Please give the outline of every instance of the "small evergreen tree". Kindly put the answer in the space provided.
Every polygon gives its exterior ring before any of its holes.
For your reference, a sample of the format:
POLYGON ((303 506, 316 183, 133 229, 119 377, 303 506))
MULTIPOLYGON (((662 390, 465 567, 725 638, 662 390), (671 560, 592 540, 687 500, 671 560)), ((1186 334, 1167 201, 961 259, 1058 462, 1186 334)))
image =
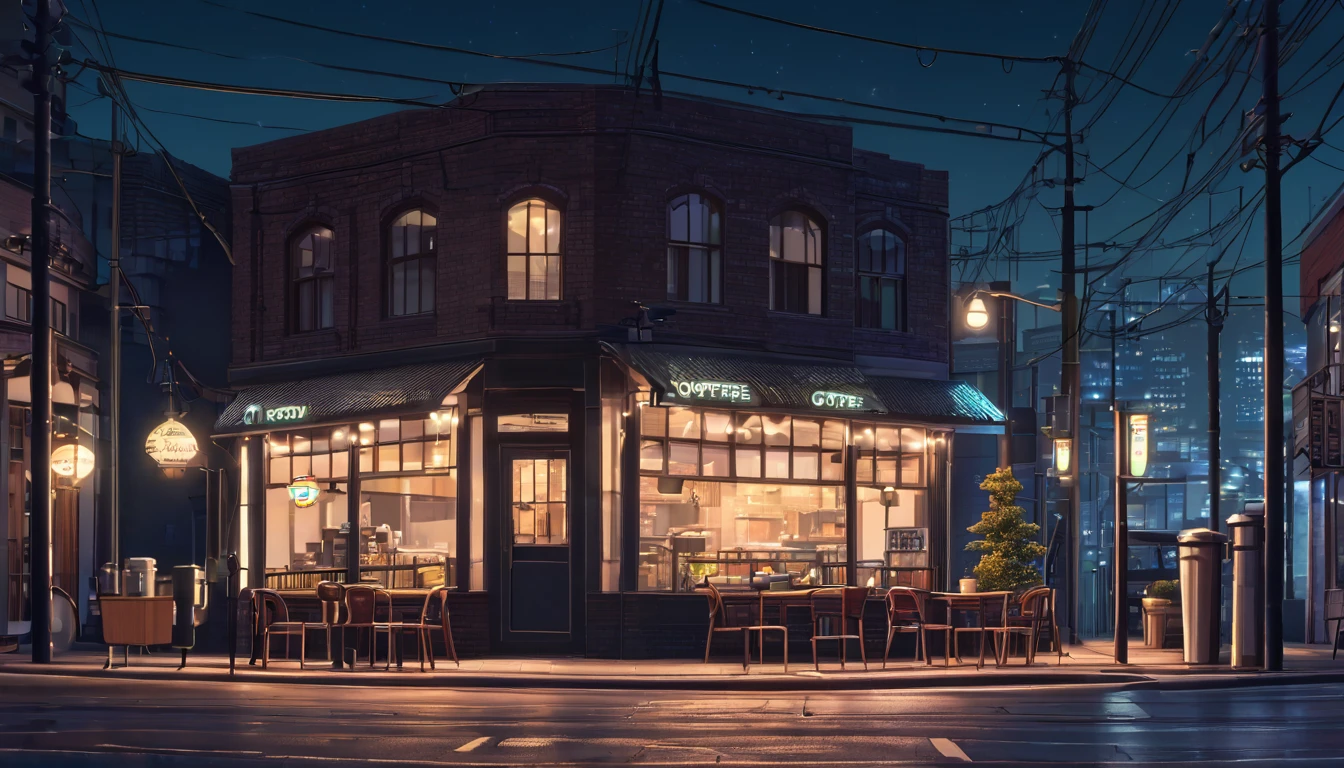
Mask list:
POLYGON ((980 589, 984 591, 1011 590, 1041 584, 1041 576, 1033 562, 1046 554, 1046 547, 1035 540, 1040 526, 1023 520, 1023 509, 1015 505, 1016 496, 1022 489, 1022 485, 1014 477, 1010 468, 1002 468, 986 477, 979 488, 989 492, 990 509, 982 514, 981 520, 967 530, 985 539, 968 543, 966 549, 985 553, 974 569, 980 589))

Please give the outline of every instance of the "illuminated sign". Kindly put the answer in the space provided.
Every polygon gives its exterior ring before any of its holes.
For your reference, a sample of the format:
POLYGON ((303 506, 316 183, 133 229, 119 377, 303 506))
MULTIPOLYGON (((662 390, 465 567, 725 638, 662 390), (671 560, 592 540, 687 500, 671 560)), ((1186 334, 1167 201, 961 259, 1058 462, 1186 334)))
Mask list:
POLYGON ((198 444, 186 426, 170 418, 157 427, 148 435, 145 446, 145 451, 161 468, 186 468, 198 452, 198 444))
POLYGON ((669 399, 673 397, 690 400, 708 400, 735 403, 752 403, 753 395, 749 385, 741 383, 714 381, 670 381, 672 389, 667 395, 669 399))
POLYGON ((305 420, 308 416, 310 406, 302 405, 279 406, 270 408, 264 408, 258 404, 253 404, 248 406, 244 412, 242 420, 244 425, 253 426, 267 424, 293 423, 305 420))
POLYGON ((860 410, 864 408, 864 397, 846 393, 826 391, 814 391, 810 398, 812 406, 848 410, 860 410))
POLYGON ((300 476, 294 478, 292 482, 287 488, 289 495, 296 507, 304 508, 312 506, 317 502, 320 490, 318 485, 312 476, 300 476))
POLYGON ((73 477, 76 481, 85 479, 93 470, 95 465, 95 455, 92 450, 82 445, 68 444, 56 448, 51 455, 51 470, 59 476, 69 478, 73 477))
POLYGON ((1129 470, 1131 476, 1142 477, 1146 471, 1148 452, 1149 414, 1130 414, 1128 418, 1129 440, 1129 470))

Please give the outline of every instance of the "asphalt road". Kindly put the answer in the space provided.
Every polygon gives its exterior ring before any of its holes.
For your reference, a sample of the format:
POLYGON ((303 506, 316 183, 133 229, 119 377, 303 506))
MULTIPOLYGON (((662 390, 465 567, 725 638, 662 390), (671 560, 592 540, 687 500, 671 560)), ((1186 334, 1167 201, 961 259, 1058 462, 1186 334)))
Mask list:
POLYGON ((0 765, 10 768, 33 766, 221 766, 490 765, 646 765, 857 766, 977 763, 1054 764, 1344 765, 1344 687, 1334 685, 1179 691, 1094 686, 778 694, 392 688, 124 681, 0 674, 0 765))

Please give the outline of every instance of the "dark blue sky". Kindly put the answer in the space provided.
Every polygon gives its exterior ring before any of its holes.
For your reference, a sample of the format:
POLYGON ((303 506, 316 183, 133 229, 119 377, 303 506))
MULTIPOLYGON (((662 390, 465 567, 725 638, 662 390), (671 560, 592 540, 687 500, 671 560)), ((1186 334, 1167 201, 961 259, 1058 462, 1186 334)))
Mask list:
MULTIPOLYGON (((969 118, 1047 129, 1060 104, 1042 99, 1058 72, 1057 66, 1018 63, 1007 73, 998 61, 941 55, 929 67, 910 51, 830 36, 724 13, 687 0, 666 0, 659 33, 662 69, 969 118)), ((102 20, 108 30, 246 57, 238 60, 113 39, 112 54, 123 69, 229 83, 447 100, 451 93, 435 85, 320 69, 299 59, 472 82, 573 81, 576 75, 544 67, 356 40, 264 21, 195 0, 100 0, 102 20)), ((507 54, 596 48, 612 44, 635 25, 639 0, 513 0, 509 2, 343 2, 225 0, 229 4, 348 30, 507 54)), ((797 21, 912 43, 1034 56, 1064 54, 1090 5, 1082 0, 899 2, 894 0, 726 0, 726 4, 797 21)), ((953 216, 1003 200, 1021 182, 1041 146, 856 125, 855 144, 950 172, 953 216)), ((1108 0, 1083 60, 1110 69, 1134 38, 1141 45, 1159 25, 1163 32, 1131 80, 1161 93, 1173 90, 1225 4, 1217 0, 1180 3, 1169 16, 1156 16, 1172 5, 1164 0, 1108 0)), ((130 94, 142 108, 184 112, 255 124, 318 129, 378 115, 385 107, 232 95, 130 82, 130 94)), ((1184 144, 1221 77, 1196 93, 1172 118, 1134 180, 1156 177, 1138 191, 1122 190, 1090 216, 1091 240, 1104 240, 1156 209, 1181 187, 1185 163, 1184 144), (1179 151, 1179 160, 1162 172, 1164 161, 1179 151)), ((227 177, 230 149, 294 133, 141 111, 152 129, 174 155, 227 177)), ((1111 159, 1137 138, 1167 101, 1126 88, 1097 120, 1083 149, 1101 162, 1111 159)), ((1286 23, 1307 7, 1315 29, 1289 62, 1282 77, 1289 84, 1326 49, 1344 39, 1344 9, 1314 0, 1295 0, 1282 5, 1286 23)), ((1344 173, 1308 159, 1285 178, 1285 241, 1307 222, 1308 186, 1315 208, 1344 181, 1344 173)), ((1285 129, 1307 134, 1344 76, 1342 68, 1284 102, 1295 115, 1285 129)), ((1060 205, 1060 191, 1043 190, 1021 227, 1021 250, 1058 248, 1057 222, 1043 207, 1060 205)), ((835 112, 836 106, 664 79, 664 87, 798 111, 835 112)), ((1160 235, 1169 242, 1207 227, 1209 203, 1201 196, 1160 235)), ((1155 274, 1203 260, 1199 253, 1157 252, 1132 267, 1131 275, 1155 274)), ((1234 191, 1215 198, 1214 219, 1235 205, 1237 185, 1246 185, 1248 201, 1262 176, 1235 170, 1216 187, 1234 191)), ((107 101, 99 99, 72 109, 86 135, 107 136, 107 101)), ((1118 188, 1101 174, 1089 173, 1079 190, 1079 204, 1101 203, 1118 188)), ((1079 123, 1086 123, 1105 101, 1104 78, 1079 78, 1079 92, 1099 97, 1079 107, 1079 123)), ((1036 262, 1019 275, 1022 284, 1055 282, 1048 263, 1036 262)), ((1236 124, 1204 147, 1195 167, 1231 143, 1236 124)), ((1261 236, 1256 224, 1248 236, 1243 265, 1261 259, 1261 236)), ((1114 174, 1128 173, 1151 136, 1109 169, 1114 174)), ((612 51, 563 60, 610 69, 612 51)), ((1344 169, 1344 152, 1322 146, 1316 157, 1344 169)), ((89 21, 89 0, 70 0, 72 12, 89 21)), ((1260 84, 1252 82, 1237 106, 1252 107, 1260 84)), ((906 121, 900 116, 849 109, 850 115, 906 121)), ((1055 157, 1045 164, 1046 176, 1063 176, 1055 157)), ((1287 276, 1287 291, 1296 294, 1295 269, 1287 276)), ((90 95, 75 91, 69 101, 77 106, 90 95)), ((1244 283, 1252 292, 1259 279, 1247 272, 1244 283)), ((978 276, 985 277, 1005 266, 991 263, 978 276)), ((1344 125, 1332 143, 1344 148, 1344 125)), ((90 31, 75 27, 83 40, 92 43, 90 31)), ((1141 226, 1118 239, 1141 235, 1141 226)), ((1104 262, 1117 253, 1093 256, 1104 262)))

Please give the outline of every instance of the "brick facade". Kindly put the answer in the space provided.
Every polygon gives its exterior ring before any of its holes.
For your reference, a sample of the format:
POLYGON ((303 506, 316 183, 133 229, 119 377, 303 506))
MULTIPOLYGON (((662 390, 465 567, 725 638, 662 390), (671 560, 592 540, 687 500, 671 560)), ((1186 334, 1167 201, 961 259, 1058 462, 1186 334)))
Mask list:
POLYGON ((663 332, 669 337, 810 354, 891 357, 945 365, 948 360, 948 174, 854 148, 849 128, 739 108, 599 86, 537 86, 490 90, 457 101, 452 108, 406 111, 307 135, 234 150, 233 364, 239 367, 507 335, 587 334, 633 315, 632 302, 673 306, 679 311, 663 332), (723 303, 719 307, 666 301, 666 204, 685 190, 714 196, 723 205, 723 303), (563 211, 563 300, 556 302, 506 301, 505 213, 511 204, 530 195, 548 199, 563 211), (822 222, 825 247, 825 306, 823 317, 769 311, 768 225, 774 213, 800 206, 822 222), (386 318, 384 235, 389 218, 413 204, 423 205, 439 219, 435 314, 405 318, 386 318), (909 333, 855 329, 854 234, 879 223, 906 237, 909 333), (287 321, 287 244, 310 221, 334 229, 335 329, 290 334, 287 321))

